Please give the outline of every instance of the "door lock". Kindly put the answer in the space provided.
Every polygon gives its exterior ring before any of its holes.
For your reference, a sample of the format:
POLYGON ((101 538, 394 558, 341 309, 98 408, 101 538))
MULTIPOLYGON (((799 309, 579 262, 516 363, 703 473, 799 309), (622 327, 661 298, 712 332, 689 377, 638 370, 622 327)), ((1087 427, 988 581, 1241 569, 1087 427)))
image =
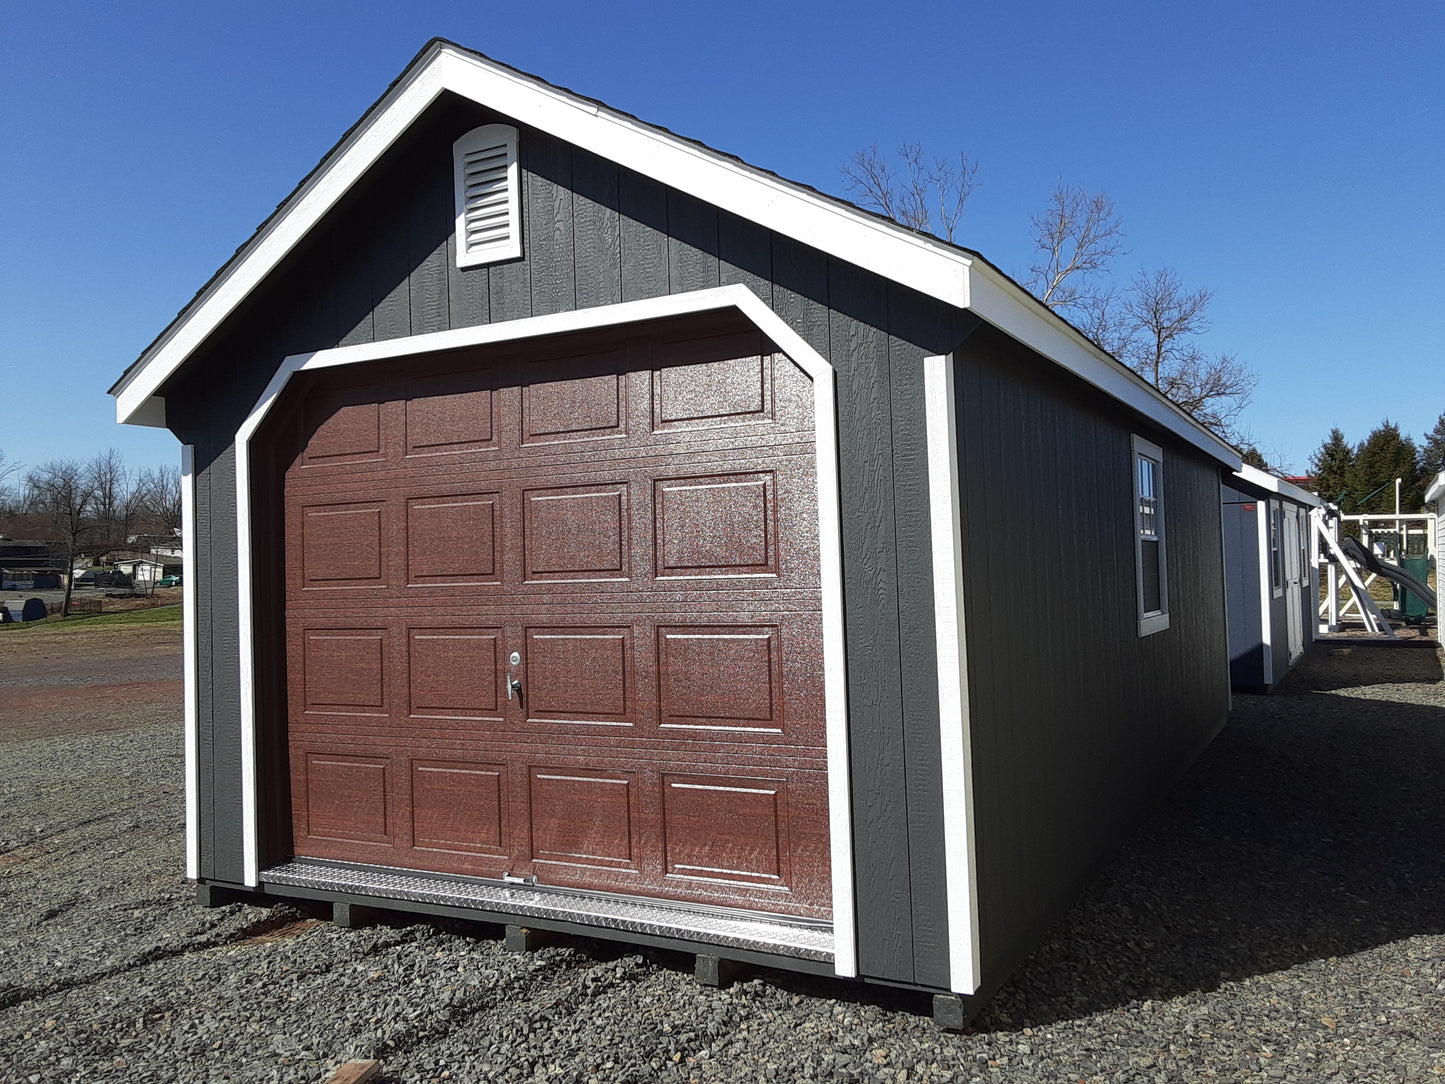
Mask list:
MULTIPOLYGON (((507 676, 507 698, 510 700, 515 698, 520 700, 522 689, 522 683, 510 671, 507 676)), ((509 657, 509 664, 513 667, 519 667, 521 660, 520 653, 513 651, 509 657)))

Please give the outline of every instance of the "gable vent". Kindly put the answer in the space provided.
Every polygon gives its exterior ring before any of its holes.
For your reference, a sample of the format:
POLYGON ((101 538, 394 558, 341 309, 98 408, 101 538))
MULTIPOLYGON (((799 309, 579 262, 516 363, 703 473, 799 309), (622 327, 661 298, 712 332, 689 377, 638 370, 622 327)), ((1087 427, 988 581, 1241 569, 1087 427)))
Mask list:
POLYGON ((518 132, 511 126, 495 124, 477 128, 458 139, 453 146, 456 201, 456 246, 458 267, 467 267, 521 256, 519 180, 517 158, 518 132))

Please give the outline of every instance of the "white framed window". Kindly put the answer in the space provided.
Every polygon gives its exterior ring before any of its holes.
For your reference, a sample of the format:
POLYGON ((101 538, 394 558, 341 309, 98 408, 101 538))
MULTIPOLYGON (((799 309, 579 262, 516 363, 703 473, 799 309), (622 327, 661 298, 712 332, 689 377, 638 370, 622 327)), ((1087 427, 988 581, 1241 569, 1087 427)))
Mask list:
POLYGON ((1278 499, 1270 499, 1269 504, 1270 576, 1273 597, 1280 597, 1284 590, 1284 561, 1282 531, 1282 506, 1278 499))
POLYGON ((455 204, 456 258, 458 267, 474 266, 519 257, 522 253, 520 182, 518 159, 518 130, 510 125, 491 124, 472 129, 453 143, 455 204))
POLYGON ((1158 446, 1136 435, 1132 439, 1137 614, 1139 635, 1143 636, 1167 629, 1169 625, 1168 584, 1166 551, 1165 506, 1163 488, 1163 450, 1158 446))

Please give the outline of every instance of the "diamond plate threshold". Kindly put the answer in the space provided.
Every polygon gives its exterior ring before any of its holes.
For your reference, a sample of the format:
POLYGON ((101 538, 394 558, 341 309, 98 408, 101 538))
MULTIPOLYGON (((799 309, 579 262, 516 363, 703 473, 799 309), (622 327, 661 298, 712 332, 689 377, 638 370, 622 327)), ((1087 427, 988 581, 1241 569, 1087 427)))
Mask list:
POLYGON ((558 920, 615 930, 687 940, 728 948, 743 949, 831 963, 833 959, 832 924, 716 908, 688 908, 653 900, 452 878, 387 867, 361 867, 294 861, 262 871, 262 884, 283 885, 455 907, 483 909, 515 916, 558 920))

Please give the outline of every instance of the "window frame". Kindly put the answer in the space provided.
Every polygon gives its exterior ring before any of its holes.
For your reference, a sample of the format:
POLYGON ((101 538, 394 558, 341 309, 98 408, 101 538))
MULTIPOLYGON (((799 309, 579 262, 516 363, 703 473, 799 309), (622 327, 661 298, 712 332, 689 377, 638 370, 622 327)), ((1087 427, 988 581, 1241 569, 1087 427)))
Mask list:
POLYGON ((1166 504, 1164 489, 1164 453, 1160 446, 1135 434, 1131 438, 1131 465, 1133 510, 1133 526, 1138 634, 1141 638, 1170 628, 1167 558, 1166 504), (1158 543, 1159 609, 1145 611, 1144 552, 1145 541, 1158 543), (1152 465, 1151 476, 1154 492, 1149 497, 1142 491, 1143 475, 1141 464, 1147 461, 1152 465), (1153 501, 1152 522, 1146 529, 1143 503, 1147 499, 1153 501))
POLYGON ((1285 590, 1286 574, 1283 519, 1284 511, 1282 502, 1277 498, 1270 498, 1267 503, 1268 507, 1267 513, 1270 555, 1270 578, 1272 597, 1277 599, 1283 596, 1285 590))

